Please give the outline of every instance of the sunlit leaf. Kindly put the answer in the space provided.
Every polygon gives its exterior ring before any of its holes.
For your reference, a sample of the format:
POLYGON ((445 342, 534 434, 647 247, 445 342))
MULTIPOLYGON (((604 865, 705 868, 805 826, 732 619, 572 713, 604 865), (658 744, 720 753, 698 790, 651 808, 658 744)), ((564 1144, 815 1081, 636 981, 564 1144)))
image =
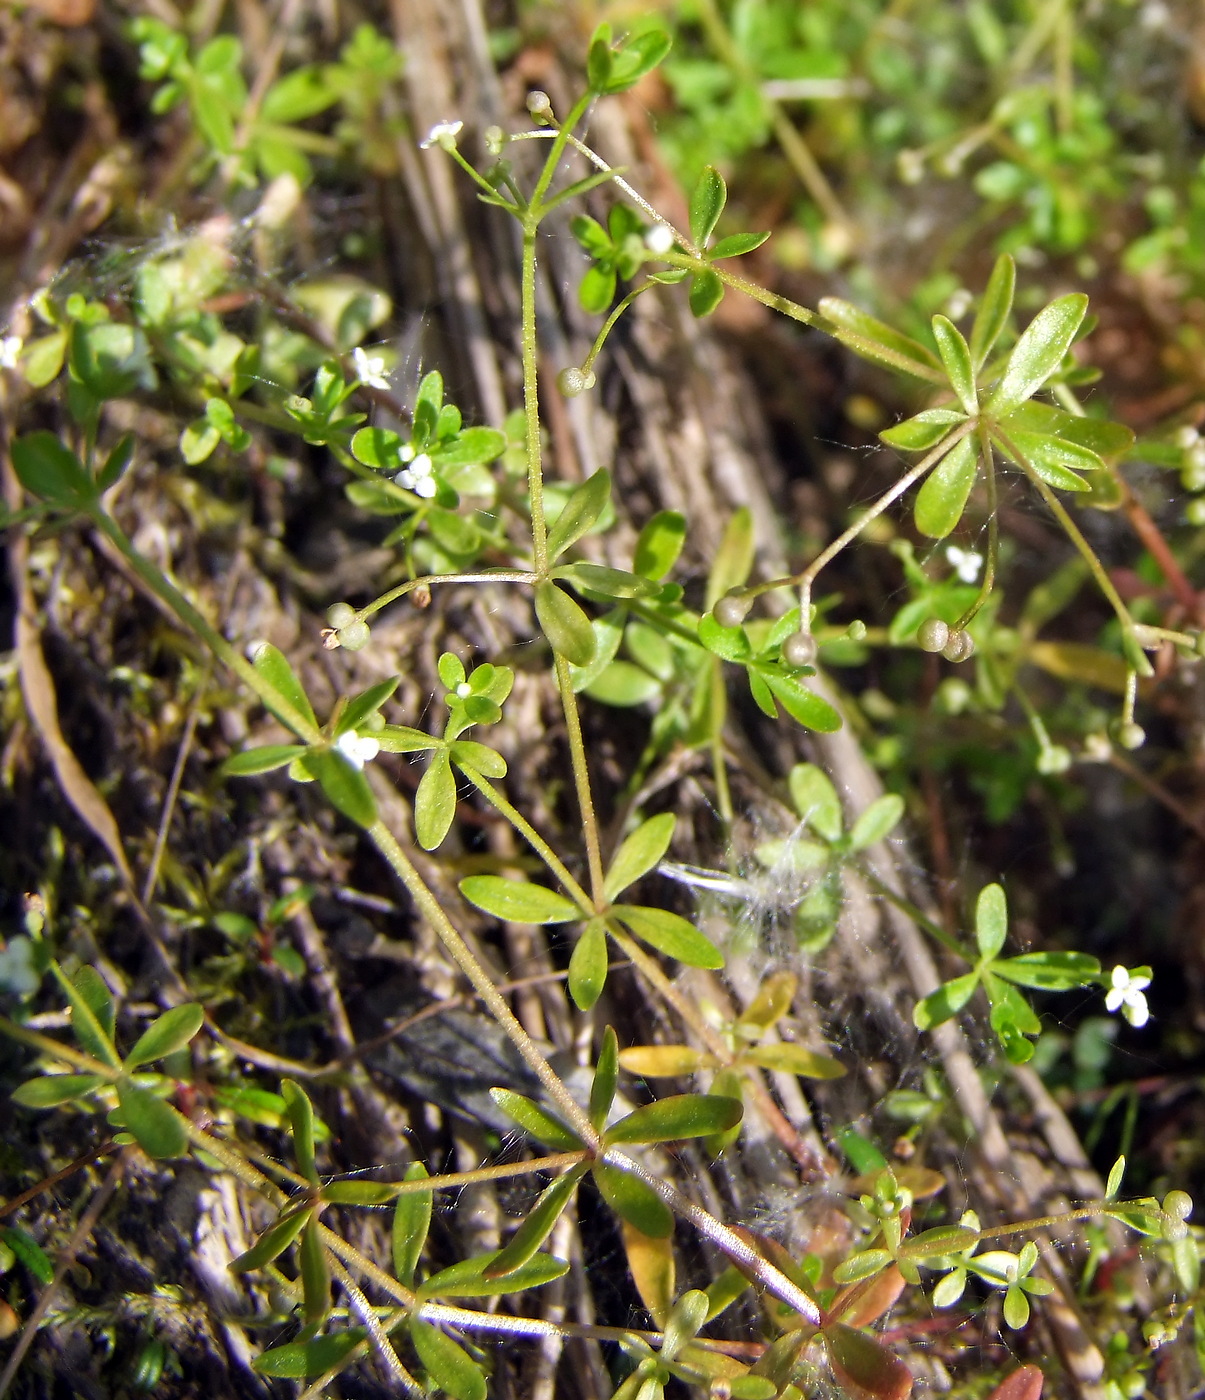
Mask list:
POLYGON ((599 1161, 592 1167, 592 1174, 600 1192, 607 1204, 623 1220, 643 1234, 655 1238, 665 1238, 673 1233, 674 1216, 648 1186, 631 1174, 599 1161))
POLYGON ((1079 293, 1061 297, 1050 303, 1032 320, 1010 353, 1001 378, 986 405, 986 411, 997 418, 1003 417, 1035 393, 1058 368, 1071 345, 1086 313, 1089 298, 1079 293))
POLYGON ((487 1279, 503 1278, 523 1265, 533 1256, 550 1233, 575 1193, 579 1182, 589 1168, 584 1163, 571 1169, 555 1180, 541 1193, 536 1202, 505 1248, 482 1271, 487 1279))
POLYGON ((115 1084, 124 1125, 148 1155, 155 1158, 170 1158, 182 1156, 187 1148, 188 1138, 181 1116, 155 1095, 135 1085, 133 1081, 124 1076, 115 1084))
POLYGON ((10 1094, 12 1101, 31 1109, 42 1109, 58 1106, 77 1097, 82 1097, 101 1085, 110 1082, 101 1076, 86 1074, 45 1075, 22 1084, 10 1094))
POLYGON ((316 1337, 304 1342, 293 1342, 269 1349, 253 1359, 252 1368, 258 1373, 272 1378, 301 1380, 321 1375, 338 1367, 364 1340, 367 1334, 363 1328, 350 1328, 331 1335, 316 1337))
POLYGON ((604 921, 600 919, 592 919, 586 923, 573 948, 568 969, 568 987, 572 1000, 579 1010, 588 1010, 595 1005, 605 985, 608 971, 608 949, 604 921))
POLYGON ((913 1022, 920 1030, 930 1030, 950 1019, 967 1004, 976 989, 979 979, 977 973, 968 973, 944 984, 918 1002, 913 1010, 913 1022))
POLYGON ((152 1022, 125 1058, 124 1067, 127 1072, 171 1054, 187 1045, 199 1031, 204 1021, 204 1010, 200 1005, 189 1003, 172 1008, 152 1022))
POLYGON ((918 531, 932 538, 943 539, 951 533, 960 521, 977 475, 978 453, 973 437, 965 437, 932 469, 922 483, 914 505, 914 516, 918 531))
POLYGON ((943 371, 940 360, 923 345, 864 312, 855 306, 838 298, 826 297, 820 300, 818 310, 834 326, 836 338, 863 357, 929 381, 938 381, 943 371))
POLYGON ((727 197, 726 183, 718 170, 709 165, 704 167, 690 199, 689 224, 692 242, 700 249, 706 245, 723 211, 727 197))
POLYGON ((957 425, 966 421, 966 414, 953 409, 941 407, 927 409, 881 432, 878 436, 889 445, 903 451, 926 451, 935 446, 957 425))
POLYGON ((444 748, 435 753, 416 790, 414 809, 415 833, 420 845, 426 850, 434 850, 443 842, 454 820, 457 800, 456 785, 452 772, 449 752, 444 748))
POLYGON ((296 762, 312 777, 317 780, 327 798, 336 809, 360 826, 370 828, 376 821, 376 803, 364 774, 333 749, 313 748, 306 751, 296 762))
POLYGON ((814 764, 803 763, 793 766, 788 781, 792 802, 800 818, 827 841, 834 842, 841 838, 843 826, 841 803, 836 791, 826 774, 814 764))
MULTIPOLYGON (((391 1247, 395 1275, 405 1286, 413 1288, 416 1269, 424 1247, 429 1229, 433 1202, 433 1191, 415 1191, 400 1195, 394 1210, 391 1231, 391 1247)), ((423 1164, 414 1162, 407 1169, 404 1180, 410 1182, 427 1178, 428 1172, 423 1164)))
POLYGON ((549 560, 554 560, 591 529, 599 518, 609 502, 611 489, 611 477, 605 469, 600 468, 572 492, 548 533, 547 548, 549 560))
POLYGON ((849 846, 852 851, 862 851, 885 839, 899 822, 904 812, 904 800, 896 794, 886 794, 876 800, 858 817, 849 835, 849 846))
POLYGON ((535 607, 540 626, 553 649, 576 666, 587 666, 594 655, 595 641, 589 618, 579 605, 563 590, 547 579, 535 588, 535 607))
POLYGON ((726 1131, 739 1124, 743 1116, 743 1108, 739 1100, 719 1095, 684 1094, 668 1097, 636 1109, 610 1127, 605 1134, 605 1141, 610 1144, 651 1143, 705 1136, 726 1131))
POLYGON ((572 901, 546 887, 525 881, 513 881, 502 877, 485 875, 466 877, 459 885, 461 893, 470 903, 504 921, 534 924, 559 923, 581 918, 583 912, 572 901))
POLYGON ((942 362, 951 385, 967 415, 975 415, 978 407, 974 370, 969 346, 955 325, 946 317, 939 314, 932 317, 932 328, 942 362))
POLYGON ((256 649, 251 662, 255 669, 299 715, 316 727, 317 721, 303 686, 287 660, 277 647, 264 641, 256 649))
POLYGON ((997 884, 990 884, 981 891, 976 902, 975 923, 976 939, 980 954, 985 959, 995 958, 1004 945, 1008 930, 1008 917, 1006 899, 1002 887, 997 884))
POLYGON ((621 892, 657 866, 665 855, 674 833, 677 818, 671 813, 663 813, 646 820, 622 842, 607 872, 604 887, 605 898, 613 901, 621 892))
POLYGON ((435 1385, 456 1400, 486 1400, 488 1390, 484 1374, 479 1367, 460 1346, 444 1333, 412 1313, 407 1321, 411 1340, 422 1363, 435 1385))
POLYGON ((497 1106, 527 1132, 547 1147, 555 1151, 572 1151, 582 1148, 582 1142, 568 1127, 546 1110, 526 1097, 510 1090, 499 1088, 490 1089, 490 1095, 497 1106))
POLYGON ((305 751, 305 745, 273 745, 254 748, 233 755, 222 764, 221 773, 230 776, 249 776, 267 772, 286 766, 305 751))
POLYGON ((501 1279, 487 1277, 486 1271, 498 1257, 500 1251, 494 1251, 487 1254, 460 1261, 425 1280, 420 1289, 424 1297, 447 1298, 490 1297, 522 1292, 562 1277, 568 1270, 568 1262, 547 1254, 537 1254, 501 1279))
POLYGON ((670 571, 677 560, 685 541, 686 529, 685 517, 678 512, 666 510, 656 513, 642 528, 634 550, 633 568, 636 573, 651 580, 660 580, 670 571))
POLYGON ((830 1056, 811 1051, 798 1044, 781 1042, 754 1046, 743 1052, 743 1060, 771 1070, 781 1071, 812 1079, 827 1080, 842 1077, 847 1072, 844 1066, 830 1056))
POLYGON ((723 955, 710 940, 684 918, 667 910, 652 907, 621 904, 614 906, 612 912, 637 937, 671 957, 690 966, 712 969, 723 967, 723 955))
POLYGON ((621 1067, 630 1073, 648 1078, 685 1076, 715 1066, 716 1062, 712 1056, 683 1045, 628 1047, 620 1052, 619 1059, 621 1067))

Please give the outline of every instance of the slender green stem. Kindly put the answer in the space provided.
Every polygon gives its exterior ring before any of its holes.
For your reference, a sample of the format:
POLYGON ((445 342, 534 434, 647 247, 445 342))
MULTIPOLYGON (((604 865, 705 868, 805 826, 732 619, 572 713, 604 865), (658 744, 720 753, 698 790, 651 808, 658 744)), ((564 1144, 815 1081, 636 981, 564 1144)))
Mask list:
POLYGON ((594 1127, 518 1020, 439 903, 413 866, 392 833, 379 819, 369 831, 370 838, 408 892, 417 907, 433 927, 450 954, 541 1083, 567 1122, 587 1146, 596 1149, 601 1141, 594 1127))
POLYGON ((972 966, 977 959, 938 924, 926 916, 922 910, 883 881, 864 861, 859 861, 857 867, 861 876, 870 886, 874 892, 884 898, 949 951, 972 966))
POLYGON ((121 1071, 103 1063, 65 1043, 19 1024, 6 1017, 0 1016, 0 1033, 62 1062, 73 1066, 83 1073, 96 1075, 111 1082, 115 1082, 121 1071))
POLYGON ((330 1267, 347 1297, 349 1309, 364 1326, 373 1350, 394 1382, 400 1385, 409 1396, 423 1397, 427 1393, 403 1365, 369 1301, 339 1260, 330 1259, 330 1267))
POLYGON ((988 545, 983 579, 977 596, 952 630, 961 630, 966 628, 982 609, 993 592, 998 561, 999 536, 998 513, 998 487, 995 469, 994 455, 986 426, 981 420, 977 426, 980 456, 983 462, 988 502, 988 545))
POLYGON ((1124 636, 1132 644, 1127 650, 1127 659, 1137 672, 1145 677, 1153 674, 1153 668, 1143 653, 1134 629, 1134 621, 1098 557, 1048 483, 1039 475, 1026 455, 1020 451, 1000 428, 995 427, 994 435, 1011 458, 1019 464, 1031 483, 1041 496, 1085 561, 1096 583, 1114 610, 1121 624, 1124 636))
POLYGON ((460 573, 425 575, 408 581, 391 589, 357 611, 356 618, 362 621, 372 616, 390 603, 424 586, 451 584, 465 584, 478 585, 492 582, 533 583, 537 577, 528 570, 497 568, 476 571, 471 573, 460 573))
POLYGON ((582 733, 577 698, 573 690, 568 660, 556 652, 555 657, 556 676, 565 718, 575 787, 582 819, 592 897, 595 908, 601 908, 605 902, 604 874, 598 828, 591 788, 589 766, 582 733))
POLYGON ((610 332, 623 314, 632 304, 639 295, 659 284, 650 281, 642 283, 627 293, 614 308, 601 328, 580 368, 583 375, 588 375, 610 332))
POLYGON ((514 807, 488 779, 464 764, 457 764, 462 772, 496 809, 524 838, 546 865, 572 899, 579 904, 587 915, 594 912, 591 900, 547 842, 518 809, 514 807))
POLYGON ((538 348, 536 334, 536 290, 535 261, 536 224, 529 219, 524 225, 521 273, 521 341, 529 503, 533 540, 533 563, 538 574, 546 575, 548 569, 547 530, 543 500, 542 452, 538 392, 538 348))

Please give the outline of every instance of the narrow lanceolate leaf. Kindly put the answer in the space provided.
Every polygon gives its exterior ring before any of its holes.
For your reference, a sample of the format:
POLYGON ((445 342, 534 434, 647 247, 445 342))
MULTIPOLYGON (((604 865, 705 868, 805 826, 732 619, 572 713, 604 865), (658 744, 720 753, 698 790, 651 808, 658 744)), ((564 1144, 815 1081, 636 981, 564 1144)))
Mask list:
POLYGON ((351 698, 339 717, 338 730, 339 734, 358 728, 370 716, 378 711, 383 703, 392 696, 399 683, 399 677, 394 677, 378 683, 351 698))
POLYGON ((1044 402, 1030 400, 1009 414, 1005 422, 1005 430, 1022 429, 1053 436, 1087 449, 1103 460, 1116 460, 1133 446, 1135 438, 1131 429, 1116 422, 1073 414, 1044 402))
POLYGON ((1082 470, 1094 470, 1104 465, 1102 461, 1094 452, 1062 439, 1043 434, 1020 431, 1010 427, 1008 431, 993 435, 1010 458, 1023 466, 1028 466, 1039 476, 1057 489, 1076 491, 1090 491, 1089 483, 1076 473, 1082 470))
POLYGON ((294 1141, 294 1152, 302 1173, 313 1185, 318 1182, 314 1153, 314 1116, 311 1102, 301 1085, 290 1079, 284 1079, 280 1085, 294 1141))
POLYGON ((252 1247, 229 1263, 230 1271, 237 1273, 247 1272, 260 1268, 284 1252, 299 1235, 313 1214, 312 1208, 295 1209, 279 1219, 263 1233, 252 1247))
POLYGON ((723 538, 710 567, 705 596, 705 610, 710 612, 719 598, 732 589, 739 587, 745 583, 752 568, 755 546, 752 514, 748 507, 742 506, 734 513, 725 530, 723 538))
POLYGON ((610 501, 611 479, 606 469, 600 468, 572 492, 548 533, 547 546, 549 560, 554 560, 591 529, 610 501))
POLYGON ((1026 329, 1009 355, 1002 377, 987 403, 987 412, 998 418, 1008 413, 1034 394, 1058 368, 1071 345, 1086 313, 1088 298, 1082 294, 1072 294, 1054 300, 1038 314, 1026 329))
POLYGON ((791 1007, 798 985, 798 978, 790 970, 773 973, 763 981, 756 994, 739 1017, 739 1025, 763 1031, 776 1024, 791 1007))
POLYGON ((902 817, 904 809, 903 799, 895 794, 887 794, 875 800, 859 817, 850 832, 849 843, 851 851, 861 851, 882 841, 894 828, 902 817))
POLYGON ((415 833, 420 845, 426 850, 434 850, 443 842, 454 820, 457 798, 455 780, 452 773, 450 755, 446 748, 437 751, 419 783, 414 803, 415 833))
POLYGON ((307 1323, 318 1324, 323 1321, 330 1309, 330 1284, 326 1253, 319 1234, 317 1221, 312 1215, 302 1233, 299 1251, 299 1261, 303 1290, 303 1315, 307 1323))
POLYGON ((971 353, 966 341, 953 323, 944 315, 935 315, 932 319, 932 328, 942 362, 954 391, 967 414, 972 416, 977 412, 978 402, 971 353))
POLYGON ((633 557, 633 568, 636 573, 651 580, 660 580, 671 570, 679 555, 685 541, 686 527, 685 517, 677 511, 661 511, 652 517, 640 531, 633 557))
POLYGON ((587 666, 594 656, 595 641, 589 618, 577 603, 551 581, 546 580, 536 585, 534 603, 540 626, 553 649, 573 664, 580 666, 587 666))
POLYGON ((861 356, 931 382, 943 382, 941 361, 923 345, 841 299, 828 297, 820 300, 819 311, 835 328, 835 336, 861 356))
POLYGON ((486 1381, 480 1368, 459 1345, 441 1331, 412 1314, 408 1323, 411 1340, 423 1365, 437 1388, 458 1400, 486 1400, 488 1392, 486 1381))
POLYGON ((287 703, 291 708, 316 727, 317 722, 312 708, 301 683, 284 655, 272 644, 263 642, 256 650, 252 660, 253 666, 287 703))
POLYGON ((605 1134, 607 1144, 645 1143, 671 1141, 723 1132, 737 1125, 743 1117, 743 1107, 739 1100, 719 1095, 684 1094, 669 1097, 636 1109, 613 1125, 605 1134))
POLYGON ((571 1151, 580 1149, 582 1144, 578 1137, 561 1121, 539 1105, 522 1095, 508 1089, 496 1088, 490 1090, 490 1095, 499 1108, 539 1142, 555 1151, 571 1151))
POLYGON ((823 771, 813 764, 797 764, 792 768, 788 781, 792 802, 800 818, 827 841, 834 842, 842 836, 843 822, 840 799, 831 781, 823 771))
POLYGON ((712 1056, 684 1045, 667 1045, 663 1046, 639 1046, 629 1047, 620 1052, 619 1063, 629 1073, 647 1078, 666 1077, 678 1077, 692 1074, 706 1068, 714 1068, 718 1062, 712 1056))
POLYGON ((710 258, 714 260, 744 255, 761 246, 771 235, 769 231, 763 232, 751 232, 730 235, 719 240, 710 250, 710 258))
POLYGON ((918 530, 931 538, 941 539, 950 534, 961 518, 975 480, 977 468, 977 449, 973 438, 969 436, 960 441, 931 471, 922 484, 914 504, 914 516, 918 530))
POLYGON ((670 1211, 648 1186, 630 1174, 599 1161, 591 1170, 599 1191, 610 1208, 624 1221, 642 1233, 655 1239, 664 1239, 672 1233, 674 1221, 670 1211))
POLYGON ((113 1043, 113 1028, 115 1021, 115 1008, 111 994, 97 971, 88 964, 81 968, 70 982, 55 963, 51 963, 56 978, 70 1002, 70 1016, 72 1029, 82 1048, 98 1060, 114 1068, 119 1067, 121 1063, 113 1043))
POLYGON ((119 1103, 125 1126, 148 1155, 155 1158, 169 1158, 182 1156, 187 1147, 187 1135, 183 1121, 167 1104, 149 1092, 136 1086, 130 1079, 123 1077, 116 1084, 119 1103))
POLYGON ((672 813, 664 813, 646 820, 623 841, 607 873, 603 891, 608 900, 614 900, 621 892, 659 864, 668 849, 677 819, 672 813))
POLYGON ((976 373, 981 370, 1006 323, 1012 306, 1015 284, 1015 265, 1010 255, 1004 254, 997 259, 973 324, 970 341, 971 360, 976 373))
POLYGON ((397 1196, 397 1186, 392 1183, 350 1179, 328 1181, 322 1188, 322 1199, 330 1203, 369 1207, 379 1207, 394 1201, 397 1196))
POLYGON ((976 902, 975 923, 976 939, 980 954, 984 959, 994 959, 1003 947, 1008 931, 1008 918, 1006 897, 1000 884, 990 884, 981 891, 976 902))
POLYGON ((302 1380, 321 1375, 337 1367, 359 1347, 367 1335, 364 1328, 351 1328, 329 1335, 316 1337, 304 1342, 292 1342, 267 1350, 252 1361, 252 1367, 257 1373, 273 1378, 302 1380))
POLYGON ((315 748, 306 751, 297 761, 303 770, 318 782, 325 796, 337 810, 357 824, 368 829, 376 822, 376 803, 364 774, 333 749, 315 748))
POLYGON ((204 1019, 204 1009, 198 1004, 185 1004, 171 1009, 155 1020, 142 1035, 124 1061, 126 1072, 171 1054, 187 1045, 199 1031, 204 1019))
POLYGON ((506 1247, 484 1268, 483 1273, 487 1279, 498 1279, 512 1273, 532 1258, 551 1231, 572 1198, 581 1179, 588 1169, 586 1163, 571 1169, 551 1183, 542 1193, 506 1247))
POLYGON ((499 1296, 510 1293, 523 1292, 563 1276, 568 1270, 568 1262, 547 1254, 537 1254, 501 1279, 486 1278, 485 1271, 498 1256, 498 1250, 490 1253, 461 1261, 423 1281, 420 1292, 423 1298, 459 1298, 499 1296))
POLYGON ((969 973, 947 982, 917 1003, 913 1012, 914 1023, 920 1030, 930 1030, 953 1017, 970 999, 979 983, 977 974, 969 973))
POLYGON ((13 1101, 26 1108, 39 1109, 54 1107, 86 1094, 108 1081, 99 1075, 77 1074, 46 1075, 21 1084, 10 1096, 13 1101))
POLYGON ((16 1256, 35 1279, 44 1286, 50 1284, 54 1278, 55 1266, 45 1252, 26 1231, 14 1226, 0 1227, 0 1241, 16 1256))
POLYGON ((784 1042, 754 1046, 744 1052, 743 1058, 747 1061, 771 1070, 782 1071, 807 1078, 827 1080, 844 1076, 847 1070, 840 1062, 829 1056, 809 1050, 798 1044, 784 1042))
POLYGON ((904 1241, 898 1253, 905 1258, 916 1259, 958 1254, 972 1247, 979 1239, 979 1232, 964 1226, 939 1226, 925 1231, 904 1241))
MULTIPOLYGON (((393 1217, 391 1235, 392 1254, 395 1276, 407 1287, 413 1288, 417 1266, 428 1234, 432 1212, 433 1192, 429 1191, 405 1193, 398 1198, 393 1217)), ((408 1182, 427 1178, 428 1173, 423 1164, 415 1162, 408 1168, 404 1179, 408 1182)))
POLYGON ((574 1004, 582 1011, 590 1010, 597 1002, 605 985, 608 971, 608 948, 604 920, 592 919, 584 927, 573 949, 568 970, 568 988, 574 1004))
POLYGON ((727 199, 726 183, 717 169, 706 165, 690 198, 689 224, 692 241, 698 249, 704 248, 721 215, 727 199))
POLYGON ((285 766, 305 752, 305 745, 273 745, 254 748, 231 756, 221 765, 221 773, 230 776, 248 776, 268 772, 285 766))
POLYGON ((880 439, 889 445, 903 451, 926 451, 935 446, 957 425, 966 421, 966 414, 951 408, 930 408, 917 414, 880 433, 880 439))
POLYGON ((629 1269, 642 1301, 658 1326, 663 1326, 671 1311, 674 1299, 676 1266, 672 1241, 668 1238, 656 1238, 645 1235, 624 1221, 622 1225, 622 1236, 629 1269))
POLYGON ((462 894, 470 903, 504 921, 534 924, 559 923, 581 918, 583 913, 571 900, 543 886, 524 881, 514 881, 496 876, 470 876, 461 881, 459 887, 462 894))
POLYGON ((607 1026, 604 1032, 603 1042, 594 1071, 588 1108, 591 1121, 597 1130, 601 1130, 610 1112, 617 1088, 619 1063, 618 1039, 613 1027, 607 1026))
POLYGON ((723 955, 715 945, 683 917, 666 910, 645 906, 634 906, 622 904, 614 906, 612 913, 637 937, 667 955, 688 965, 708 969, 716 969, 723 966, 723 955))

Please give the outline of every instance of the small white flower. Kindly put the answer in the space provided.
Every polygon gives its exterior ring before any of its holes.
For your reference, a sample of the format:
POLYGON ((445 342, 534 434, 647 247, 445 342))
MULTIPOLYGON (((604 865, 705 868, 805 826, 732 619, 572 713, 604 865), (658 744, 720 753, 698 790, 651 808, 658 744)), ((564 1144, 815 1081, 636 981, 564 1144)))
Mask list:
POLYGON ((652 253, 660 255, 666 254, 673 248, 675 241, 675 236, 671 227, 665 223, 658 222, 653 225, 644 236, 645 245, 652 253))
POLYGON ((335 747, 354 768, 361 770, 367 761, 374 759, 380 753, 380 742, 371 736, 360 736, 353 730, 348 730, 337 738, 335 747))
POLYGON ((361 383, 377 389, 389 389, 389 382, 384 373, 386 360, 380 356, 370 356, 361 348, 357 346, 352 355, 356 373, 361 383))
POLYGON ((472 686, 466 681, 457 685, 455 689, 455 694, 460 698, 468 698, 472 693, 472 686))
POLYGON ((435 145, 441 146, 444 150, 451 151, 455 149, 457 144, 457 138, 464 125, 462 121, 438 123, 431 128, 425 140, 420 143, 421 149, 428 149, 435 145))
POLYGON ((413 488, 416 495, 424 499, 431 499, 437 494, 438 486, 433 477, 423 477, 418 480, 413 488))
MULTIPOLYGON (((425 499, 430 499, 436 494, 438 487, 433 475, 433 465, 431 457, 424 452, 410 459, 408 466, 394 476, 395 483, 425 499)), ((405 459, 403 447, 401 455, 405 459)))
POLYGON ((1111 987, 1106 996, 1106 1009, 1114 1014, 1120 1009, 1126 1020, 1134 1027, 1140 1028, 1148 1022, 1150 1014, 1144 990, 1152 982, 1149 976, 1132 973, 1122 965, 1116 965, 1111 973, 1111 987))
POLYGON ((0 340, 0 368, 15 370, 17 366, 17 362, 24 343, 21 337, 12 334, 0 340))
POLYGON ((964 550, 954 544, 946 548, 946 556, 956 575, 963 583, 972 584, 976 582, 983 564, 983 556, 971 550, 964 550))

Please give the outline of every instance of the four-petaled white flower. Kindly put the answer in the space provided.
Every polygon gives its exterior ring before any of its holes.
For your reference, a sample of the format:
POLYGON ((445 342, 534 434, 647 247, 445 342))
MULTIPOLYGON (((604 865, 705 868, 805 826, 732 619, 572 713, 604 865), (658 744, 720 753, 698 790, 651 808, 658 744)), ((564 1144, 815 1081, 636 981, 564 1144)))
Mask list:
POLYGON ((425 140, 420 143, 421 149, 428 149, 437 144, 447 151, 455 150, 457 143, 457 138, 464 125, 462 121, 439 122, 431 128, 425 140))
POLYGON ((0 368, 12 370, 16 369, 18 359, 24 343, 21 337, 13 335, 0 338, 0 368))
POLYGON ((360 736, 353 730, 348 730, 339 736, 335 746, 345 759, 356 769, 363 769, 366 762, 375 758, 380 753, 380 742, 371 736, 360 736))
POLYGON ((958 577, 963 583, 972 584, 976 582, 983 564, 983 557, 972 550, 964 550, 955 545, 949 545, 945 551, 947 559, 958 577))
POLYGON ((409 460, 409 465, 395 475, 394 482, 405 489, 410 490, 423 499, 431 499, 437 494, 438 486, 433 474, 433 464, 429 454, 421 453, 409 460))
POLYGON ((1133 973, 1121 965, 1116 965, 1111 973, 1111 987, 1106 996, 1106 1010, 1115 1013, 1120 1009, 1126 1020, 1134 1027, 1140 1028, 1148 1022, 1150 1014, 1144 990, 1151 982, 1151 977, 1140 973, 1133 973))
POLYGON ((360 382, 370 387, 386 390, 390 387, 389 382, 384 373, 386 360, 381 356, 371 356, 358 346, 352 353, 355 369, 360 382))

